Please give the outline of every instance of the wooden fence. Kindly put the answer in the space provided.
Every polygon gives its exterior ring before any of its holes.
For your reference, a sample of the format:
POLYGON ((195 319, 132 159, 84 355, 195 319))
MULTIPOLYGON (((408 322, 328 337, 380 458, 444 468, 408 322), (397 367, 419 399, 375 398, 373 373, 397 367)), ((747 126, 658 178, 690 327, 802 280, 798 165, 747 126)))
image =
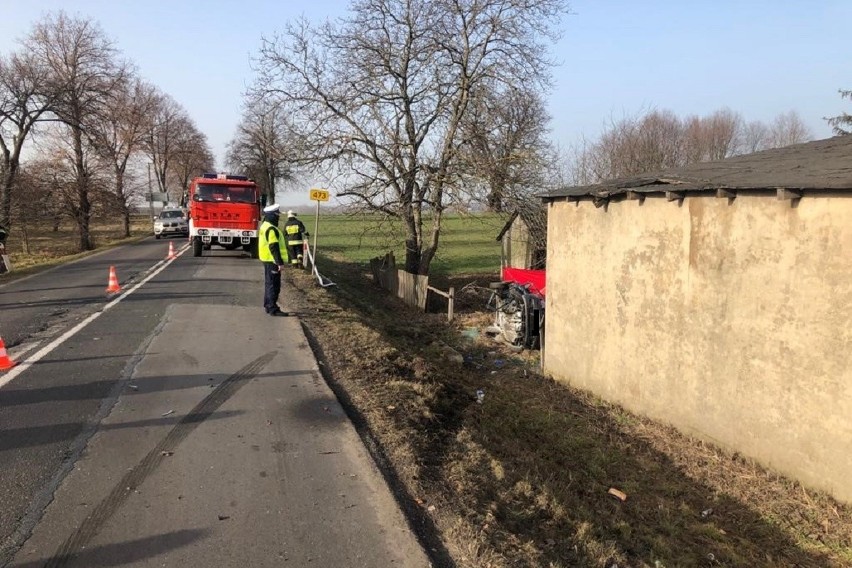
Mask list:
POLYGON ((428 276, 412 274, 400 269, 397 269, 393 253, 389 253, 382 257, 377 257, 370 260, 370 268, 376 283, 386 290, 393 293, 407 304, 426 311, 428 292, 433 292, 446 298, 448 302, 448 321, 452 321, 454 308, 454 289, 450 288, 448 293, 428 285, 428 276))

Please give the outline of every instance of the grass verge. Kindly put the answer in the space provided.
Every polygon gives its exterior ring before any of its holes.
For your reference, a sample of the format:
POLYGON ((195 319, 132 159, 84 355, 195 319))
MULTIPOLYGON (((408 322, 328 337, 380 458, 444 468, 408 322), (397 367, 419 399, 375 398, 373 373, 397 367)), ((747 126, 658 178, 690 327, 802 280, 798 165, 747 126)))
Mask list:
POLYGON ((449 327, 440 315, 422 314, 406 307, 369 284, 363 267, 338 257, 320 259, 323 270, 338 286, 322 290, 303 272, 289 273, 290 293, 301 308, 302 321, 316 345, 329 380, 362 426, 361 432, 376 446, 406 509, 415 511, 415 524, 440 565, 491 567, 528 566, 568 567, 783 566, 839 567, 852 565, 852 509, 746 460, 537 374, 535 353, 515 354, 481 337, 467 342, 458 332, 490 323, 482 312, 484 287, 493 274, 447 279, 467 296, 459 297, 460 318, 449 327), (465 355, 465 365, 454 364, 443 356, 447 344, 465 355), (624 502, 608 493, 612 487, 628 495, 624 502), (476 390, 484 390, 483 403, 477 403, 476 390))
POLYGON ((80 252, 78 228, 66 220, 54 228, 51 223, 45 222, 23 229, 14 228, 6 243, 6 249, 14 271, 0 276, 0 282, 5 282, 26 276, 40 270, 97 252, 103 249, 133 241, 153 234, 153 227, 150 216, 132 216, 131 221, 131 237, 124 237, 123 224, 117 219, 91 219, 90 232, 95 249, 91 251, 80 252))

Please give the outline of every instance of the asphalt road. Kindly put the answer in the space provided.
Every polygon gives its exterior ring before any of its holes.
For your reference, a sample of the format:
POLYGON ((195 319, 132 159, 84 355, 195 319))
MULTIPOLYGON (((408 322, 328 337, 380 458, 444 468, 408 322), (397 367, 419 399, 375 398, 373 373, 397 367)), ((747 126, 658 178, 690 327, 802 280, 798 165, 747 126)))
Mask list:
POLYGON ((270 318, 262 312, 262 272, 258 263, 242 253, 215 250, 199 259, 182 249, 185 240, 173 240, 181 255, 166 262, 167 242, 150 239, 112 250, 0 287, 0 335, 18 366, 0 376, 0 566, 429 566, 427 559, 346 416, 322 378, 296 318, 270 318), (123 291, 110 297, 105 292, 110 265, 115 267, 123 291))

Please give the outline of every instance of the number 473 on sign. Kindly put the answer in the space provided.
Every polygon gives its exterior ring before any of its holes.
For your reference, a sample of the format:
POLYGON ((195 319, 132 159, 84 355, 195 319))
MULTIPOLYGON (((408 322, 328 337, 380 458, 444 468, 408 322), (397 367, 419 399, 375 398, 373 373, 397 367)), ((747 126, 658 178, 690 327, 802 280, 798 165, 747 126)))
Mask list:
POLYGON ((310 189, 309 195, 311 200, 320 201, 329 201, 329 193, 327 190, 319 189, 310 189))

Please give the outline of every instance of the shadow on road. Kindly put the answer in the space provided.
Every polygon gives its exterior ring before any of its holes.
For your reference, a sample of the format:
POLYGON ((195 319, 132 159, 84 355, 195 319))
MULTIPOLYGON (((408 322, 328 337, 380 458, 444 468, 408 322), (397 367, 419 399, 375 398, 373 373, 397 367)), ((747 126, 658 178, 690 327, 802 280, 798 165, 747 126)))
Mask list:
MULTIPOLYGON (((48 425, 6 429, 0 430, 0 452, 21 448, 38 446, 71 440, 80 434, 86 424, 79 422, 71 422, 48 425)), ((113 424, 99 424, 98 430, 103 431, 164 426, 173 426, 181 422, 182 416, 177 415, 167 417, 147 419, 113 424)), ((208 420, 228 419, 244 413, 244 411, 218 411, 203 419, 208 420)), ((184 421, 193 422, 195 417, 191 416, 184 421)))
POLYGON ((91 547, 79 552, 72 557, 64 556, 55 556, 50 558, 11 564, 9 568, 42 568, 48 566, 64 566, 71 562, 76 566, 83 566, 87 567, 96 566, 102 567, 121 566, 155 557, 164 553, 182 548, 203 539, 209 535, 210 531, 206 529, 185 529, 143 538, 99 546, 91 547))

